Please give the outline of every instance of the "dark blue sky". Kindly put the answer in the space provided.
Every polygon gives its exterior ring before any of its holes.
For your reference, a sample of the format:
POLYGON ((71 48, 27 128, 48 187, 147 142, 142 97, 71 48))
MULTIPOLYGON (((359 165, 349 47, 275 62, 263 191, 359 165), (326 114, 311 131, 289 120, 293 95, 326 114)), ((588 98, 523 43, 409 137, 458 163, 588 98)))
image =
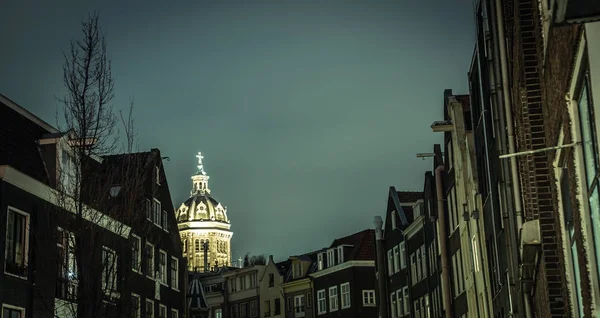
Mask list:
POLYGON ((429 151, 442 137, 431 132, 429 125, 442 117, 443 90, 450 87, 456 93, 467 93, 466 75, 475 45, 471 1, 424 0, 366 1, 80 1, 3 1, 0 23, 0 92, 54 125, 57 102, 54 97, 62 94, 62 50, 68 49, 70 38, 80 34, 80 23, 90 11, 97 10, 107 38, 116 86, 115 108, 125 107, 131 97, 135 97, 135 113, 141 151, 156 147, 172 160, 165 165, 174 203, 178 207, 188 196, 198 150, 203 152, 213 195, 227 207, 232 221, 234 259, 248 252, 274 254, 276 260, 329 245, 333 239, 372 226, 373 216, 384 213, 388 188, 391 184, 402 190, 422 190, 424 172, 432 167, 431 161, 417 159, 414 154, 429 151))

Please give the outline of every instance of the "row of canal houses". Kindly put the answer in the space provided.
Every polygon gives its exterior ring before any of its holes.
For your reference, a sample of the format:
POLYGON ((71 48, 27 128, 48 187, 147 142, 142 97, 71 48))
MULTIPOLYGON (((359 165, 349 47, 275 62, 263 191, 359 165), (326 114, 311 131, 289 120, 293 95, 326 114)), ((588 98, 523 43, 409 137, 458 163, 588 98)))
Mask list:
POLYGON ((571 0, 476 0, 474 4, 476 42, 467 78, 469 94, 456 95, 450 90, 445 91, 439 120, 431 125, 432 131, 443 135, 443 145, 435 145, 432 153, 418 154, 432 161, 432 170, 425 173, 423 192, 398 191, 391 186, 385 218, 376 217, 377 265, 379 317, 599 317, 600 313, 600 141, 598 133, 600 106, 600 2, 571 0))
POLYGON ((220 318, 224 317, 239 318, 270 317, 278 318, 321 317, 325 318, 334 317, 377 317, 375 266, 375 230, 369 229, 333 241, 329 247, 301 255, 292 256, 282 262, 275 262, 271 255, 265 265, 251 265, 241 268, 219 268, 209 272, 191 273, 189 298, 190 318, 220 318))

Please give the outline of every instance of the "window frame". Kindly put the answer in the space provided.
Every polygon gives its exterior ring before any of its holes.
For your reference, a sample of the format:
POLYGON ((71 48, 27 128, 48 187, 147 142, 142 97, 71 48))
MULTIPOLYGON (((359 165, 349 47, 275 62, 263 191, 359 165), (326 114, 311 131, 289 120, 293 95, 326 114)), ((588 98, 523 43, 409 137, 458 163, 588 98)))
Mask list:
POLYGON ((141 318, 141 296, 135 293, 131 293, 131 299, 135 299, 135 303, 132 303, 132 307, 131 305, 132 310, 132 314, 133 318, 141 318), (133 313, 133 309, 135 309, 135 304, 139 305, 138 306, 137 311, 137 315, 134 311, 133 313))
POLYGON ((362 295, 363 307, 372 307, 376 306, 375 290, 362 290, 362 295), (372 302, 369 301, 372 299, 372 302))
POLYGON ((162 228, 161 220, 162 214, 162 206, 161 202, 157 198, 153 198, 153 206, 152 204, 153 210, 153 223, 160 228, 162 228))
POLYGON ((179 260, 176 256, 171 256, 170 259, 170 276, 171 274, 170 284, 171 288, 176 291, 179 291, 179 260))
POLYGON ((339 310, 338 295, 338 290, 337 286, 333 286, 328 288, 329 312, 334 312, 339 310), (333 293, 332 295, 332 291, 335 291, 334 295, 333 293), (331 301, 334 300, 336 301, 331 301))
POLYGON ((167 317, 168 311, 167 306, 163 304, 160 304, 159 302, 159 307, 158 318, 162 318, 161 315, 161 310, 165 309, 164 310, 164 318, 169 318, 167 317))
POLYGON ((177 309, 173 308, 172 307, 170 311, 171 313, 171 317, 169 318, 179 318, 179 311, 177 309))
POLYGON ((163 285, 168 286, 168 274, 167 270, 168 268, 168 264, 170 264, 169 259, 167 252, 161 249, 159 249, 158 276, 159 282, 163 285), (164 263, 162 263, 162 258, 164 255, 164 263))
POLYGON ((400 262, 400 269, 405 269, 407 265, 406 254, 406 246, 405 241, 403 241, 399 243, 400 262))
POLYGON ((327 313, 327 293, 325 289, 322 289, 317 291, 317 314, 319 315, 327 313), (322 294, 322 299, 321 297, 322 294))
POLYGON ((119 257, 118 253, 114 250, 106 246, 102 246, 102 287, 105 294, 112 294, 117 292, 119 288, 119 257), (105 252, 107 256, 111 253, 113 255, 114 267, 108 268, 106 266, 111 264, 105 264, 105 252), (106 279, 111 279, 114 274, 114 278, 110 282, 106 279))
MULTIPOLYGON (((29 246, 30 242, 30 236, 31 218, 30 214, 12 206, 8 206, 7 209, 5 229, 5 234, 4 273, 10 276, 22 279, 27 280, 29 275, 29 262, 30 254, 29 256, 30 248, 29 246), (22 264, 24 275, 19 275, 18 273, 14 273, 7 271, 8 265, 8 259, 9 249, 7 248, 8 244, 8 236, 9 232, 8 229, 10 214, 11 212, 25 217, 25 228, 23 248, 23 259, 22 264)), ((15 247, 15 255, 16 253, 16 245, 15 247)))
POLYGON ((150 279, 154 280, 156 279, 155 266, 155 245, 147 241, 146 242, 144 246, 145 246, 145 254, 147 254, 147 248, 150 246, 151 255, 145 255, 146 261, 146 277, 150 278, 150 279))
POLYGON ((393 251, 394 273, 396 273, 400 271, 400 260, 399 249, 399 245, 397 245, 393 247, 393 251))
POLYGON ((13 311, 20 311, 22 315, 22 317, 20 318, 25 318, 26 316, 26 308, 21 307, 4 303, 2 303, 0 307, 0 317, 4 318, 4 311, 5 309, 13 311))
POLYGON ((340 308, 342 309, 346 309, 351 307, 351 302, 352 304, 351 298, 351 294, 350 283, 348 282, 344 282, 346 283, 340 284, 340 308), (344 298, 345 294, 347 294, 347 304, 345 304, 344 298), (345 293, 344 292, 344 288, 347 288, 347 292, 345 293))
POLYGON ((134 248, 133 244, 136 242, 132 242, 132 271, 139 274, 142 274, 142 241, 141 237, 136 235, 132 233, 130 237, 134 240, 137 240, 138 245, 137 243, 138 249, 137 258, 134 258, 135 254, 134 252, 134 248), (137 261, 137 269, 136 266, 135 261, 136 263, 137 261))
POLYGON ((144 310, 145 318, 149 318, 153 318, 156 316, 155 313, 155 303, 153 300, 146 298, 144 302, 145 305, 144 310), (152 315, 149 317, 148 312, 148 304, 151 304, 152 311, 152 315))

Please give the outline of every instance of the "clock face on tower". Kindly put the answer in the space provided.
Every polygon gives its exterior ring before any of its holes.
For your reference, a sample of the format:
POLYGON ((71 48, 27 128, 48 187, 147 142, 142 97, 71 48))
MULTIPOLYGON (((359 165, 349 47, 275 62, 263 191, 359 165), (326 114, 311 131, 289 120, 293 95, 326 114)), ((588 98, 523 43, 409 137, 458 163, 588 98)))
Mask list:
POLYGON ((202 272, 214 270, 215 266, 231 266, 231 253, 230 244, 233 233, 230 229, 231 224, 227 214, 227 208, 214 198, 208 185, 209 177, 204 169, 203 156, 200 152, 195 156, 198 160, 197 171, 192 177, 192 188, 189 198, 183 202, 177 210, 176 215, 184 251, 184 255, 188 260, 189 270, 202 272))

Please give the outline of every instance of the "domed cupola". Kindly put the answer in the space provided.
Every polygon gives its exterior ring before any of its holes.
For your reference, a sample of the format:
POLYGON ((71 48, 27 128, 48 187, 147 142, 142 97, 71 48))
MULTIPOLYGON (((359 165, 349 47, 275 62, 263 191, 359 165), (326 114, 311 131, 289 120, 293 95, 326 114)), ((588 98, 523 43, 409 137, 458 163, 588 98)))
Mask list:
POLYGON ((206 271, 217 266, 229 266, 231 262, 231 248, 230 243, 233 233, 230 229, 231 225, 227 215, 227 208, 212 197, 208 184, 209 178, 204 169, 202 153, 197 153, 198 162, 197 171, 192 177, 192 187, 189 198, 177 209, 176 215, 183 245, 183 254, 188 258, 189 270, 194 271, 206 271))

